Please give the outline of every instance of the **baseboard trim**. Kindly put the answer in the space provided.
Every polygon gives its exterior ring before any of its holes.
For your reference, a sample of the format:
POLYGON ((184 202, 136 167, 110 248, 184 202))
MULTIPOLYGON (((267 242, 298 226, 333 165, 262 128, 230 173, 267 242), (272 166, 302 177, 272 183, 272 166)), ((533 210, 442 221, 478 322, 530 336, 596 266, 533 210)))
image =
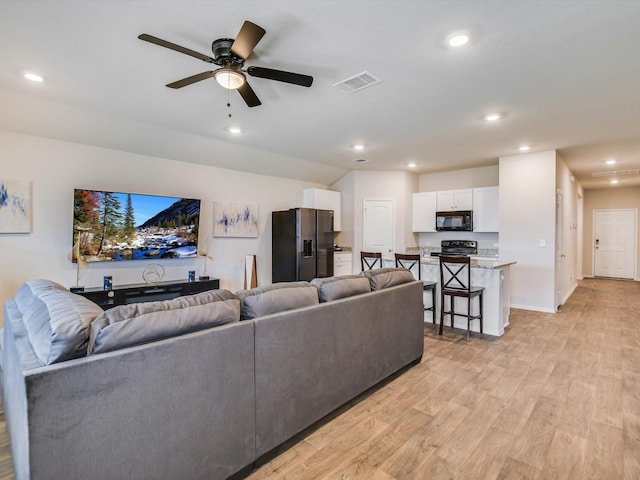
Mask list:
POLYGON ((563 298, 561 304, 562 305, 566 302, 578 286, 577 283, 574 283, 572 287, 569 291, 563 298))
POLYGON ((511 304, 510 307, 516 309, 528 310, 546 313, 555 313, 557 312, 553 309, 544 308, 526 305, 523 305, 511 304))

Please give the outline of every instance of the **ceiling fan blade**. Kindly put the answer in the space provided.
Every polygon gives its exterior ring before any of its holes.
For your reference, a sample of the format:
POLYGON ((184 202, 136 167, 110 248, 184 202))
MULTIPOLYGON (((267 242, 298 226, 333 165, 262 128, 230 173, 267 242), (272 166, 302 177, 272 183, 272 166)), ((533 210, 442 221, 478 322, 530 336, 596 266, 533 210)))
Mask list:
POLYGON ((313 82, 313 77, 306 75, 283 71, 260 67, 250 66, 247 70, 248 74, 255 77, 264 78, 289 83, 301 86, 310 87, 313 82))
POLYGON ((253 107, 261 105, 261 101, 260 101, 255 93, 248 83, 245 81, 242 86, 237 89, 240 94, 246 103, 249 107, 253 107))
POLYGON ((214 59, 208 56, 187 48, 161 39, 147 34, 142 34, 137 37, 144 41, 151 43, 176 51, 199 59, 209 63, 214 63, 214 59))
POLYGON ((166 85, 168 88, 178 89, 209 78, 212 78, 213 71, 206 71, 208 72, 203 72, 171 83, 166 85))
POLYGON ((246 60, 266 32, 263 28, 249 21, 245 21, 238 34, 231 48, 231 52, 235 55, 240 57, 246 60))

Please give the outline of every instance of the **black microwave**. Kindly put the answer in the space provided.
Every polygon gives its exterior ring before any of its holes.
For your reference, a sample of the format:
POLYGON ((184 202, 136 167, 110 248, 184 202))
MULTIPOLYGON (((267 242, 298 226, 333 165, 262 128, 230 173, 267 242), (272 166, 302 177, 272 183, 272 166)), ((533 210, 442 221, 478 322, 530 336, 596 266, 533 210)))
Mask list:
POLYGON ((473 231, 473 225, 472 223, 473 215, 472 211, 468 211, 456 211, 436 212, 436 231, 473 231))

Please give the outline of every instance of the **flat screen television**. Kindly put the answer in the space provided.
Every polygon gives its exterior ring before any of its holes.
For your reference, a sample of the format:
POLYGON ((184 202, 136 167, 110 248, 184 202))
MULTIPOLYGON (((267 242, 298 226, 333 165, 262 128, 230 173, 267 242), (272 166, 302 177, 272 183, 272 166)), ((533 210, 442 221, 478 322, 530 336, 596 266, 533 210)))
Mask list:
POLYGON ((200 208, 200 200, 184 198, 80 189, 74 189, 73 229, 74 261, 78 258, 88 262, 167 259, 196 257, 200 208))

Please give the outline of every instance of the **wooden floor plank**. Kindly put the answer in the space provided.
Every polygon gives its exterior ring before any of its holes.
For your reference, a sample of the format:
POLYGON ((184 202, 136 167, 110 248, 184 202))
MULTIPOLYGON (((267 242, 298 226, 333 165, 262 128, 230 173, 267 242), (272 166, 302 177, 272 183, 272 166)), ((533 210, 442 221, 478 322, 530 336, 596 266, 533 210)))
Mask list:
POLYGON ((577 478, 581 478, 583 470, 587 443, 587 439, 561 430, 556 430, 553 437, 545 462, 542 469, 542 478, 552 478, 555 480, 569 480, 577 478))
MULTIPOLYGON (((625 450, 623 429, 614 427, 615 426, 595 421, 590 422, 589 434, 585 458, 584 472, 582 478, 587 480, 618 479, 624 478, 624 460, 626 452, 625 450)), ((640 455, 640 452, 634 452, 635 457, 640 455)))

